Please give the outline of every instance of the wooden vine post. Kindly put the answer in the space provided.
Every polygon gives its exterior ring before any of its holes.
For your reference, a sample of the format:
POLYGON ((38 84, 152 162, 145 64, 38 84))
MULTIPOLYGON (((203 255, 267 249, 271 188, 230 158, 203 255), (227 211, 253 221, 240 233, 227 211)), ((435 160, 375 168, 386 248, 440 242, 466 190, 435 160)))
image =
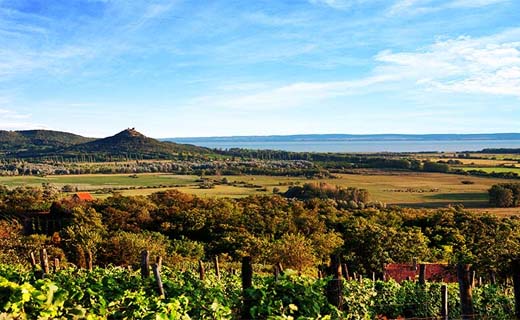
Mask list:
POLYGON ((350 280, 350 277, 348 267, 346 263, 343 263, 342 266, 342 270, 343 276, 346 280, 350 280))
POLYGON ((489 274, 489 280, 491 284, 495 285, 496 283, 496 273, 494 271, 490 271, 489 274))
POLYGON ((204 264, 200 259, 199 261, 199 277, 201 281, 204 280, 205 276, 205 271, 204 264))
POLYGON ((93 269, 93 255, 91 250, 89 249, 87 249, 86 252, 86 266, 88 271, 92 271, 93 269))
POLYGON ((443 284, 441 287, 441 320, 448 320, 448 289, 446 284, 443 284))
POLYGON ((60 262, 59 258, 54 258, 54 272, 55 272, 59 271, 60 267, 60 262))
POLYGON ((49 267, 48 258, 47 254, 46 249, 41 249, 40 252, 40 261, 42 273, 42 278, 44 278, 46 274, 50 273, 49 272, 49 267))
POLYGON ((148 250, 143 250, 141 253, 141 275, 143 279, 148 278, 150 275, 150 270, 149 259, 150 255, 148 250))
POLYGON ((31 266, 34 272, 35 269, 36 271, 36 261, 35 257, 34 252, 31 251, 29 257, 31 266))
POLYGON ((162 264, 162 258, 158 257, 155 264, 152 265, 152 269, 156 283, 157 287, 157 291, 160 297, 165 297, 165 294, 160 272, 162 264))
POLYGON ((457 264, 457 273, 459 285, 460 298, 461 306, 461 317, 463 320, 470 319, 474 319, 474 313, 472 295, 471 268, 471 264, 457 264))
POLYGON ((221 278, 220 271, 219 261, 218 256, 215 256, 214 259, 214 263, 215 273, 218 280, 222 279, 221 278))
POLYGON ((278 262, 277 265, 278 271, 279 269, 280 274, 283 274, 284 270, 283 266, 282 266, 281 262, 278 262))
POLYGON ((515 315, 516 319, 520 319, 520 260, 515 258, 512 262, 511 269, 513 277, 514 292, 515 304, 515 315))
POLYGON ((253 273, 252 258, 249 256, 247 256, 242 259, 241 275, 242 285, 242 292, 243 304, 241 312, 241 319, 245 320, 245 319, 251 319, 250 310, 252 307, 252 302, 250 297, 247 292, 248 289, 252 288, 252 281, 253 273))
POLYGON ((420 264, 419 267, 419 285, 424 286, 426 283, 426 265, 424 264, 420 264))
POLYGON ((344 309, 343 308, 343 298, 342 293, 343 289, 342 276, 342 271, 340 259, 336 254, 331 257, 331 261, 329 271, 329 275, 332 275, 332 279, 328 282, 326 290, 327 292, 327 298, 329 303, 333 305, 340 310, 344 309))

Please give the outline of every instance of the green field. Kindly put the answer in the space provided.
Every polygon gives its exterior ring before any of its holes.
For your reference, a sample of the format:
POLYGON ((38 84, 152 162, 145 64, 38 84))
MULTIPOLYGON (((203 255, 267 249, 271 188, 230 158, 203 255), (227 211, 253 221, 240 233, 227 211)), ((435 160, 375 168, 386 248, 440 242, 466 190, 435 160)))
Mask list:
POLYGON ((497 172, 495 173, 506 172, 512 172, 520 174, 520 168, 502 167, 462 167, 460 168, 466 171, 475 170, 480 170, 484 171, 488 173, 497 172))
MULTIPOLYGON (((125 174, 99 175, 81 175, 34 177, 0 177, 0 184, 11 187, 23 185, 39 186, 43 183, 50 183, 59 187, 69 184, 75 186, 80 190, 87 190, 93 192, 96 197, 106 197, 110 195, 105 189, 115 189, 123 195, 145 195, 171 188, 175 188, 183 192, 206 197, 243 197, 255 194, 271 194, 275 187, 284 192, 290 184, 302 184, 308 182, 323 182, 344 187, 353 187, 364 188, 369 191, 373 201, 380 201, 391 204, 414 207, 442 207, 452 204, 462 204, 468 208, 487 208, 487 190, 494 184, 509 181, 504 179, 476 177, 437 173, 405 172, 395 172, 366 170, 357 174, 340 174, 334 179, 314 179, 268 176, 227 176, 228 184, 215 185, 213 189, 202 189, 197 181, 200 177, 192 175, 151 174, 140 174, 135 177, 125 174), (469 179, 473 184, 462 184, 469 179)), ((209 179, 222 180, 225 176, 208 176, 209 179)))
POLYGON ((134 177, 128 174, 98 174, 94 175, 74 175, 52 176, 41 177, 31 176, 0 177, 0 183, 9 186, 32 185, 40 185, 43 183, 50 183, 60 187, 70 184, 76 186, 80 189, 85 190, 90 190, 102 188, 121 187, 135 187, 142 186, 147 187, 165 185, 182 185, 194 183, 197 177, 193 176, 161 174, 141 174, 134 177))

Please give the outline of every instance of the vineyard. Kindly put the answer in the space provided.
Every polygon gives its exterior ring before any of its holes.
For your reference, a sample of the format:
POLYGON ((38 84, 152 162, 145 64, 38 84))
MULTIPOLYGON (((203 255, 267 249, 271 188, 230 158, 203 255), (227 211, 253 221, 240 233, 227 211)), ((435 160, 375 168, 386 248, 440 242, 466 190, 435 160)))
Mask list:
MULTIPOLYGON (((4 213, 0 225, 0 319, 362 319, 514 319, 520 310, 520 218, 473 214, 460 207, 432 210, 379 207, 353 208, 344 201, 327 198, 295 199, 280 196, 253 196, 241 199, 202 198, 171 190, 156 193, 146 197, 127 197, 116 195, 105 199, 85 202, 54 198, 47 189, 28 188, 0 189, 0 212, 4 213), (150 265, 150 255, 161 258, 150 265)), ((360 189, 345 189, 358 197, 362 195, 360 189)), ((327 189, 340 193, 341 188, 327 189)))
MULTIPOLYGON (((278 275, 254 274, 251 287, 244 290, 241 275, 233 270, 207 271, 202 279, 194 268, 183 270, 161 267, 163 295, 159 295, 154 277, 143 277, 139 270, 117 267, 87 269, 67 268, 48 273, 42 280, 40 270, 31 271, 0 264, 0 319, 229 319, 376 319, 419 318, 438 319, 442 309, 441 288, 446 285, 449 319, 460 319, 460 305, 458 284, 427 283, 423 285, 413 281, 405 281, 400 284, 394 281, 374 281, 370 279, 342 280, 342 311, 328 303, 326 293, 332 277, 317 278, 299 275, 289 269, 278 275)), ((484 284, 473 288, 474 317, 478 319, 510 319, 514 317, 514 298, 512 286, 484 284)))

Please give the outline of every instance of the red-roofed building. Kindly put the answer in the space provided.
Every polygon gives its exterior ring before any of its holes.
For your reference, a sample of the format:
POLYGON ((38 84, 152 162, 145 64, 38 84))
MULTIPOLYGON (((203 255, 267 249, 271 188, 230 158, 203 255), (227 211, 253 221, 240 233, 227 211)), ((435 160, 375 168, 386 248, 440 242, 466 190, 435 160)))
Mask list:
MULTIPOLYGON (((408 279, 413 280, 417 280, 419 277, 419 271, 420 269, 419 264, 413 264, 386 264, 384 273, 385 279, 393 279, 398 282, 401 282, 408 279)), ((433 282, 457 282, 456 270, 451 266, 447 264, 425 264, 425 280, 433 282)))
POLYGON ((73 200, 76 201, 93 201, 94 199, 90 193, 88 192, 76 192, 72 197, 73 200))

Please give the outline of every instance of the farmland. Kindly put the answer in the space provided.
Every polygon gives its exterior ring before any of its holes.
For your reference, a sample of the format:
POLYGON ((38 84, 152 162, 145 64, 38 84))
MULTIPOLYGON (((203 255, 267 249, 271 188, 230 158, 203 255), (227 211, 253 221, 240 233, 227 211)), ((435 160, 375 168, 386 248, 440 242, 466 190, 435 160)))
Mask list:
POLYGON ((171 188, 175 188, 182 192, 205 197, 243 197, 255 194, 269 194, 276 188, 283 192, 291 185, 313 182, 323 182, 344 187, 355 187, 367 189, 370 193, 372 201, 383 201, 388 204, 415 207, 442 207, 452 204, 462 204, 466 207, 475 208, 485 208, 487 203, 487 191, 493 184, 509 181, 504 179, 477 177, 468 177, 459 175, 438 173, 364 170, 351 174, 336 174, 335 178, 319 179, 309 179, 301 177, 249 176, 205 176, 204 178, 217 182, 227 180, 225 184, 215 184, 213 188, 205 189, 200 187, 200 177, 193 175, 147 174, 130 175, 126 174, 102 174, 54 176, 39 177, 35 176, 17 177, 0 177, 0 184, 11 187, 25 185, 39 186, 43 183, 49 183, 61 188, 66 185, 71 185, 81 190, 87 190, 93 192, 96 197, 105 197, 111 194, 112 189, 124 195, 145 195, 171 188))
POLYGON ((516 167, 488 167, 484 166, 480 167, 475 167, 471 166, 473 167, 462 167, 462 169, 466 171, 473 170, 481 170, 487 173, 491 173, 494 172, 498 173, 503 172, 510 172, 519 173, 520 175, 520 168, 516 167))

